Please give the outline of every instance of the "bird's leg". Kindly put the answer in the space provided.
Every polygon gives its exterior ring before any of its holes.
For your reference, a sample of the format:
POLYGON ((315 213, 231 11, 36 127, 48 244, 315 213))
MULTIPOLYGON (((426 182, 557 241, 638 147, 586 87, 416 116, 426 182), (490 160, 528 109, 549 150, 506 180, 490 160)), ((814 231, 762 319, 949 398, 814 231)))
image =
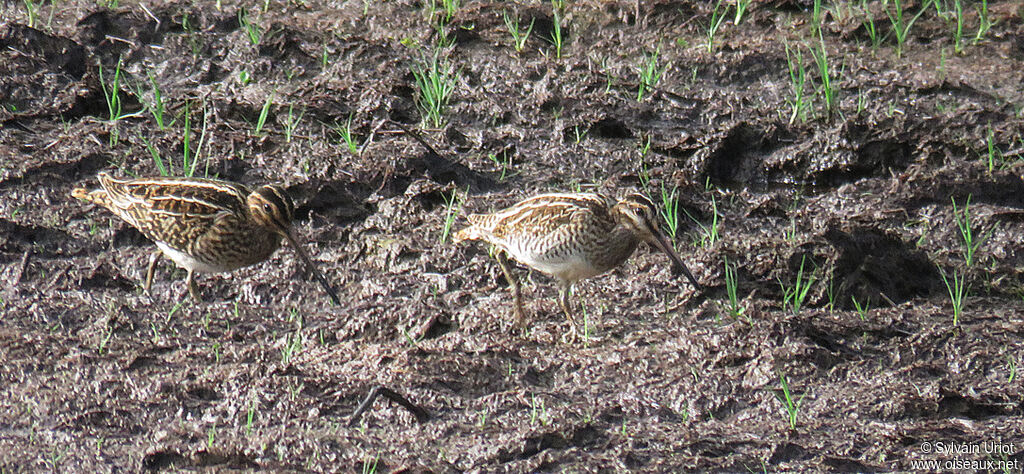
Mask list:
POLYGON ((157 263, 161 255, 161 251, 157 250, 152 253, 150 259, 148 267, 145 281, 144 286, 144 291, 146 294, 151 296, 151 288, 155 273, 157 263))
POLYGON ((572 284, 566 281, 560 281, 559 298, 559 303, 568 320, 570 327, 568 337, 569 342, 575 341, 577 334, 577 325, 571 309, 570 297, 572 284))
POLYGON ((506 279, 510 286, 514 299, 514 314, 517 326, 521 329, 525 329, 525 314, 523 307, 520 288, 520 284, 512 272, 506 255, 504 251, 498 251, 497 255, 497 259, 506 279))
POLYGON ((198 303, 202 301, 200 296, 199 291, 194 279, 194 271, 190 269, 187 272, 187 287, 190 294, 194 301, 198 303))

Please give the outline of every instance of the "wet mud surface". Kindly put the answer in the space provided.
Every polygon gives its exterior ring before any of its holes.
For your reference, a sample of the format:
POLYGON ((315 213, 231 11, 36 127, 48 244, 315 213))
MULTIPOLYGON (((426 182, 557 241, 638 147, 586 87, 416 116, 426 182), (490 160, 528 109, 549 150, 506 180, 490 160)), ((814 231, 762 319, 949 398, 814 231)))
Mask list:
POLYGON ((952 21, 930 6, 911 27, 901 54, 881 3, 868 2, 882 42, 874 48, 858 2, 827 7, 820 22, 837 106, 829 118, 812 50, 819 44, 810 1, 753 2, 737 26, 730 8, 709 52, 705 44, 714 6, 704 2, 571 2, 557 19, 549 2, 465 2, 443 25, 422 1, 273 1, 262 4, 205 1, 102 4, 70 0, 30 17, 23 2, 0 3, 0 469, 7 473, 51 469, 68 472, 218 468, 375 472, 675 470, 886 471, 912 469, 914 460, 952 461, 954 453, 924 451, 923 443, 1016 443, 1008 452, 965 454, 960 458, 1024 463, 1024 395, 1020 382, 1024 329, 1024 24, 1019 1, 988 2, 990 29, 976 42, 980 3, 966 2, 963 52, 957 52, 952 21), (530 324, 526 333, 514 328, 507 284, 484 246, 443 241, 446 216, 497 210, 534 193, 593 189, 619 196, 645 187, 657 198, 678 185, 679 250, 690 269, 710 290, 701 295, 671 272, 665 256, 645 247, 611 274, 577 284, 574 301, 588 323, 584 337, 570 344, 552 280, 534 272, 525 285, 530 324), (69 192, 106 170, 117 176, 157 174, 154 153, 179 174, 186 143, 202 174, 252 185, 282 183, 297 202, 295 231, 343 298, 335 307, 287 246, 260 265, 198 279, 205 302, 184 300, 184 271, 161 262, 151 298, 140 291, 152 243, 107 211, 70 199, 69 192), (459 75, 441 127, 423 125, 412 68, 436 49, 459 75), (348 418, 367 391, 382 384, 431 413, 423 424, 399 405, 381 398, 353 428, 348 418), (807 64, 806 107, 796 115, 786 45, 807 64), (638 68, 656 50, 663 77, 638 101, 638 68), (961 211, 970 197, 970 229, 980 243, 969 267, 953 204, 961 211), (507 11, 535 28, 518 53, 501 14, 507 11), (958 321, 943 276, 966 275, 967 289, 958 321), (800 274, 813 279, 799 312, 782 302, 800 274), (741 316, 730 315, 725 260, 736 266, 741 316), (121 119, 111 120, 106 95, 120 60, 121 119), (350 119, 358 149, 351 153, 334 126, 350 119), (779 375, 800 407, 791 427, 779 375), (560 58, 549 40, 558 21, 565 39, 560 58), (153 112, 155 83, 165 106, 162 127, 153 112), (719 236, 712 240, 700 229, 715 225, 719 236), (415 130, 435 153, 403 129, 415 130))

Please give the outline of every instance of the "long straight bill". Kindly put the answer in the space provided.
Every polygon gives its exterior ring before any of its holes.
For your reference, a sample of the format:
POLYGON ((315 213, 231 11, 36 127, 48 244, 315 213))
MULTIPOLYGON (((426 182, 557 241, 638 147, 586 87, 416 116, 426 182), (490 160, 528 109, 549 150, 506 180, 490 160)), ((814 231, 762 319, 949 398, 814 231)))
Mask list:
POLYGON ((703 289, 702 285, 698 282, 669 243, 660 230, 648 222, 647 223, 653 231, 651 233, 655 238, 655 242, 660 249, 669 256, 674 266, 683 273, 697 290, 703 289))
POLYGON ((299 244, 297 240, 292 234, 290 230, 286 230, 285 235, 289 242, 306 266, 315 276, 330 297, 334 304, 340 306, 341 302, 333 288, 330 285, 326 278, 315 265, 299 244))

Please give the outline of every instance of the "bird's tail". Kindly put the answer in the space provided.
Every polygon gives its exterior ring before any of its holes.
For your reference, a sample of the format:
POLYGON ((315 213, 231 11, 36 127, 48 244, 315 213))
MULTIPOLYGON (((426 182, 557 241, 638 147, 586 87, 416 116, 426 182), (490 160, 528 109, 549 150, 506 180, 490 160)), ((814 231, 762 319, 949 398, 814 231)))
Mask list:
POLYGON ((481 215, 474 214, 467 217, 471 224, 470 226, 460 230, 453 235, 453 243, 458 243, 467 240, 486 240, 482 228, 478 225, 481 215))
POLYGON ((74 188, 71 193, 72 197, 93 203, 105 207, 110 207, 110 199, 106 190, 102 189, 88 190, 84 188, 74 188))
POLYGON ((452 239, 453 243, 458 243, 467 240, 477 240, 481 238, 478 231, 475 226, 470 226, 455 233, 452 239))

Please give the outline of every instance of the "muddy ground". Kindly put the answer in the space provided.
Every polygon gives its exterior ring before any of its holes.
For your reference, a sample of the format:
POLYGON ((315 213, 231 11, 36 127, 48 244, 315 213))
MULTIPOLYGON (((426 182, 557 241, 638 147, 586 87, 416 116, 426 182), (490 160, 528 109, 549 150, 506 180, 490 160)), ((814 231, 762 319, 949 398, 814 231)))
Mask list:
POLYGON ((927 8, 909 29, 900 56, 895 32, 881 2, 825 4, 818 38, 812 1, 753 2, 737 26, 732 8, 707 49, 712 3, 570 1, 557 18, 550 2, 465 2, 450 16, 419 1, 120 2, 62 1, 55 5, 3 0, 0 17, 0 471, 119 471, 213 468, 331 471, 868 471, 913 470, 915 461, 999 460, 1013 473, 1024 464, 1024 398, 1020 372, 1024 331, 1024 7, 1016 1, 988 1, 989 29, 977 40, 982 4, 964 1, 963 42, 956 47, 954 4, 927 8), (588 320, 585 338, 569 343, 551 279, 535 272, 526 284, 531 325, 524 334, 513 328, 507 283, 485 247, 444 241, 445 216, 499 209, 534 193, 592 188, 618 196, 645 187, 656 197, 678 185, 679 250, 708 293, 700 294, 671 272, 666 257, 644 247, 622 268, 577 286, 574 298, 588 320), (151 243, 108 212, 68 198, 73 186, 96 184, 95 174, 155 175, 155 152, 179 175, 186 141, 197 173, 254 185, 282 182, 298 204, 295 230, 345 301, 334 307, 288 247, 258 266, 198 279, 205 303, 183 299, 184 272, 163 261, 151 298, 140 291, 151 243), (441 126, 424 123, 412 67, 436 52, 458 77, 441 126), (369 388, 388 386, 431 414, 423 423, 398 404, 380 399, 354 428, 348 418, 369 388), (796 112, 786 46, 807 65, 806 106, 796 112), (970 199, 971 230, 981 242, 969 267, 954 215, 970 199), (824 42, 836 104, 830 115, 812 51, 824 42), (638 67, 657 50, 661 80, 637 101, 638 67), (801 269, 815 277, 799 312, 782 302, 801 269), (501 12, 535 24, 520 53, 515 49, 501 12), (968 283, 958 324, 943 276, 956 273, 968 283), (727 296, 724 259, 737 266, 740 316, 733 316, 727 296), (105 94, 117 74, 122 117, 112 121, 105 94), (351 153, 333 126, 350 119, 358 148, 351 153), (793 427, 784 407, 781 375, 798 406, 793 427), (557 20, 564 40, 560 53, 550 40, 557 20), (159 124, 153 83, 166 108, 159 124), (974 447, 980 452, 957 455, 950 444, 974 447), (880 44, 873 46, 867 17, 873 19, 880 44), (436 152, 431 151, 402 128, 416 131, 436 152), (985 441, 1006 449, 986 454, 985 441))

